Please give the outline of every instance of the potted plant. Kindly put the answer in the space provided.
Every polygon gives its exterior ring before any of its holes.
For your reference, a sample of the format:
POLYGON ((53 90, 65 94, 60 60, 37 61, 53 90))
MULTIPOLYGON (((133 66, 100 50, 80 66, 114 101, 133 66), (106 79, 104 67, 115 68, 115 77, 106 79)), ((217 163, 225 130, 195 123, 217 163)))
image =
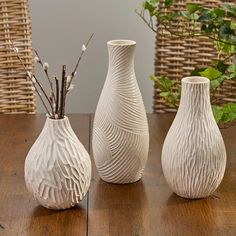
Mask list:
MULTIPOLYGON (((217 94, 221 93, 224 84, 228 81, 235 81, 236 77, 236 66, 235 62, 236 48, 236 5, 233 3, 221 3, 220 6, 212 8, 205 7, 197 3, 186 3, 185 9, 178 11, 172 11, 172 9, 175 5, 175 0, 166 0, 162 1, 158 0, 148 0, 143 2, 141 11, 135 11, 143 20, 153 32, 157 33, 160 28, 164 29, 168 33, 175 39, 177 40, 181 38, 195 38, 197 39, 202 36, 207 37, 214 46, 218 56, 217 60, 212 61, 208 66, 202 67, 195 67, 191 74, 195 76, 197 75, 206 77, 210 80, 211 94, 211 100, 214 116, 218 124, 222 127, 228 127, 235 123, 236 117, 236 108, 235 97, 229 97, 228 102, 219 102, 217 94), (176 25, 172 22, 178 22, 187 27, 182 27, 181 30, 176 30, 176 25)), ((159 76, 150 76, 150 78, 160 90, 160 95, 169 107, 178 107, 180 96, 179 84, 168 78, 168 74, 164 74, 159 76)))

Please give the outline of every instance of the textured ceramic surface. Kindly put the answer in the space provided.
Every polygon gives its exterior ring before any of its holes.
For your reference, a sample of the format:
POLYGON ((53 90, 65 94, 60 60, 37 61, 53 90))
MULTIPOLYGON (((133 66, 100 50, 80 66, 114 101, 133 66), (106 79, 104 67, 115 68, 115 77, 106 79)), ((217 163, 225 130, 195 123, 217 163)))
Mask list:
POLYGON ((162 152, 162 166, 165 177, 171 189, 180 196, 187 198, 203 198, 209 196, 214 192, 221 182, 225 171, 226 163, 226 152, 224 143, 221 134, 213 116, 213 115, 210 103, 209 90, 209 80, 202 77, 187 77, 182 80, 182 92, 180 104, 178 112, 165 140, 162 152))
POLYGON ((94 123, 92 144, 95 163, 99 172, 100 176, 104 181, 123 184, 138 181, 141 177, 148 157, 149 141, 149 136, 147 119, 142 97, 136 79, 134 69, 134 58, 135 42, 127 40, 115 40, 108 42, 109 60, 109 68, 105 84, 99 100, 95 115, 94 123))
POLYGON ((68 118, 66 117, 61 120, 54 120, 47 118, 45 125, 40 135, 30 150, 25 161, 25 181, 28 189, 43 207, 54 209, 64 209, 72 207, 79 203, 86 194, 89 188, 91 179, 91 164, 89 155, 84 147, 78 139, 71 127, 68 118))

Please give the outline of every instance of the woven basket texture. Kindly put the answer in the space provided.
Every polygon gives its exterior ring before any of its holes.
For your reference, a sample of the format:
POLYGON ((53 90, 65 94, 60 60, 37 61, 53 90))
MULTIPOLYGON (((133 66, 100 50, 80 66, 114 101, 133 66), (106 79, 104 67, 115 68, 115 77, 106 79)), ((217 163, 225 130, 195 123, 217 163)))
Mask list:
MULTIPOLYGON (((213 60, 217 59, 217 55, 216 50, 207 37, 203 37, 183 39, 174 37, 162 27, 160 27, 156 36, 155 55, 155 61, 154 63, 156 76, 167 75, 172 80, 177 81, 175 90, 176 89, 182 78, 190 75, 194 68, 208 66, 213 60)), ((223 104, 227 102, 236 102, 236 81, 226 81, 216 94, 216 104, 223 104)), ((153 112, 157 113, 176 112, 176 109, 169 107, 160 95, 160 90, 154 85, 153 108, 153 112)), ((194 0, 190 1, 182 0, 175 0, 175 5, 169 10, 177 12, 185 9, 186 2, 192 2, 200 4, 206 7, 218 7, 221 1, 213 0, 194 0)), ((172 21, 176 31, 181 30, 182 27, 191 27, 191 25, 184 25, 183 22, 172 21)))
POLYGON ((33 71, 32 47, 31 28, 28 0, 0 0, 0 113, 8 114, 9 113, 35 113, 35 94, 33 90, 31 81, 27 80, 26 74, 23 67, 12 48, 11 39, 18 49, 21 57, 28 70, 31 72, 33 71))

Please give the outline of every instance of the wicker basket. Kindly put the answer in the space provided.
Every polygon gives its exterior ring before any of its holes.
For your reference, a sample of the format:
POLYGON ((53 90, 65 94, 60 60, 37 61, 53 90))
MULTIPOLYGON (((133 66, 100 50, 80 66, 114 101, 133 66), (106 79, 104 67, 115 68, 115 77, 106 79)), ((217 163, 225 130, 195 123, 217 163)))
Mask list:
POLYGON ((0 113, 35 113, 35 95, 33 91, 31 82, 26 80, 26 74, 23 68, 12 49, 10 38, 19 50, 19 52, 29 72, 33 70, 32 50, 31 29, 28 2, 27 0, 0 0, 0 71, 0 113))
MULTIPOLYGON (((167 75, 171 79, 176 81, 179 83, 182 78, 190 75, 191 71, 196 67, 203 67, 208 65, 213 60, 217 58, 216 51, 212 44, 207 37, 200 37, 196 38, 182 39, 176 38, 172 36, 162 28, 160 27, 156 36, 156 43, 155 66, 155 75, 158 76, 163 75, 167 75)), ((227 102, 236 102, 236 81, 226 81, 223 86, 219 90, 216 95, 217 99, 217 104, 221 104, 227 102)), ((163 99, 160 95, 159 89, 154 85, 153 110, 155 113, 176 112, 176 109, 170 108, 163 99)), ((207 7, 214 7, 218 5, 221 1, 213 0, 194 0, 190 1, 182 0, 175 0, 175 3, 171 11, 175 11, 184 10, 186 2, 194 2, 199 3, 207 7)), ((182 25, 181 26, 181 22, 173 22, 173 24, 176 24, 176 31, 180 27, 187 27, 182 25)))

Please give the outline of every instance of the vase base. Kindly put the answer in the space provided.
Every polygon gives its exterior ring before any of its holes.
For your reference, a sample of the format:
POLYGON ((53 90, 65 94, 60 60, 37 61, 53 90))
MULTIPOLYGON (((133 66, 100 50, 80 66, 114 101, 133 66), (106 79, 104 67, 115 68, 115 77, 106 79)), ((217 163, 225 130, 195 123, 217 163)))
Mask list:
POLYGON ((106 180, 101 177, 100 178, 101 180, 109 184, 120 185, 125 185, 132 184, 138 182, 143 178, 141 177, 140 177, 134 180, 128 181, 123 181, 125 182, 119 181, 112 181, 106 180))
POLYGON ((191 196, 182 194, 178 194, 174 192, 174 194, 175 194, 179 197, 186 199, 193 200, 199 200, 207 198, 211 196, 213 194, 211 193, 206 195, 200 196, 191 196))
POLYGON ((60 211, 66 210, 77 207, 78 205, 79 204, 64 207, 62 206, 61 208, 60 206, 56 207, 52 207, 44 205, 39 203, 41 207, 43 207, 49 210, 53 210, 57 211, 60 210, 58 211, 62 210, 60 211))

